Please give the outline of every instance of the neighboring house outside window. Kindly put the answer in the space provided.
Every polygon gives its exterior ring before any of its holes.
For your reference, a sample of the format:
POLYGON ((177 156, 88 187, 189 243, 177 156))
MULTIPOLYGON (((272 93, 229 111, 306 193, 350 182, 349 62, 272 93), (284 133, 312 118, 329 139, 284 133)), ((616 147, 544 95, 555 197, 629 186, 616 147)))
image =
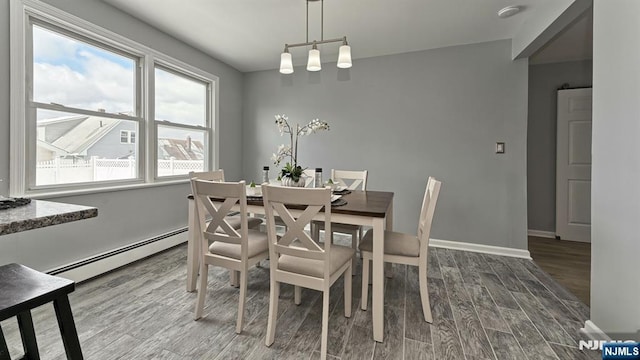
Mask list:
POLYGON ((143 183, 182 177, 190 171, 203 171, 214 167, 214 126, 216 77, 136 43, 33 0, 11 1, 12 38, 25 50, 11 48, 12 62, 20 74, 12 74, 12 88, 23 89, 23 94, 12 96, 12 128, 12 171, 11 194, 16 195, 111 186, 125 186, 130 183, 143 183), (148 163, 146 153, 157 153, 156 159, 148 163), (145 81, 156 85, 148 87, 145 81))

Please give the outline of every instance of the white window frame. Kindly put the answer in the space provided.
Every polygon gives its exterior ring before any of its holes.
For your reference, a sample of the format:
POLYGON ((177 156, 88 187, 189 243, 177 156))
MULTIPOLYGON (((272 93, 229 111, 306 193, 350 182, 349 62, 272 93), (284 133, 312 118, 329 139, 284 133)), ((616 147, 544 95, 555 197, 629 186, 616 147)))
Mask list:
MULTIPOLYGON (((165 120, 156 120, 154 112, 154 118, 150 119, 153 124, 154 131, 157 135, 158 127, 163 125, 180 129, 192 129, 200 131, 205 131, 205 148, 211 147, 211 141, 213 134, 210 130, 212 128, 211 123, 212 119, 211 114, 213 105, 211 101, 212 93, 212 83, 206 79, 195 73, 189 72, 174 66, 170 63, 161 60, 155 62, 154 67, 149 70, 155 74, 156 67, 164 71, 200 82, 206 84, 207 100, 205 114, 205 127, 199 126, 183 124, 165 120)), ((164 181, 178 178, 182 178, 186 175, 164 176, 160 177, 156 168, 153 178, 157 181, 164 181)), ((158 157, 157 136, 155 137, 156 145, 153 152, 154 156, 154 164, 157 165, 158 157)), ((209 153, 205 153, 205 157, 204 161, 205 165, 211 162, 211 157, 209 153)), ((155 96, 151 100, 155 106, 155 96)))
MULTIPOLYGON (((154 108, 154 69, 156 64, 196 78, 208 84, 207 135, 207 154, 205 158, 205 169, 213 169, 218 167, 219 157, 219 112, 218 108, 219 86, 219 78, 214 75, 98 26, 37 0, 11 0, 10 5, 10 64, 12 69, 10 79, 11 92, 10 115, 10 196, 29 196, 42 198, 164 185, 189 181, 186 175, 157 178, 156 174, 157 144, 154 108), (36 141, 36 125, 35 114, 27 115, 28 107, 32 102, 28 86, 33 86, 24 79, 30 80, 30 67, 34 64, 28 64, 27 59, 32 60, 27 46, 31 41, 29 22, 32 17, 74 34, 139 57, 139 63, 142 68, 139 94, 137 102, 139 120, 138 135, 135 144, 138 148, 137 161, 139 175, 137 179, 118 180, 88 183, 35 186, 35 173, 28 168, 35 167, 36 141)), ((107 116, 110 114, 88 111, 90 115, 107 116)), ((64 106, 52 110, 66 110, 64 106)), ((52 107, 57 105, 45 104, 52 107)))

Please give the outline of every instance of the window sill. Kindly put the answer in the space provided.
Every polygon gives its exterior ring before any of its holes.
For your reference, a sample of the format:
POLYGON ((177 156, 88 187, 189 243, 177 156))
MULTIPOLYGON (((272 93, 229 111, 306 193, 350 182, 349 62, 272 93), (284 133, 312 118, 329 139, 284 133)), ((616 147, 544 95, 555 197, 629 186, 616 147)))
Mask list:
POLYGON ((177 180, 173 180, 150 183, 134 184, 99 187, 100 188, 66 190, 46 192, 28 193, 23 195, 33 199, 51 199, 55 198, 76 196, 111 192, 132 190, 166 186, 185 184, 189 184, 189 179, 179 179, 177 180))

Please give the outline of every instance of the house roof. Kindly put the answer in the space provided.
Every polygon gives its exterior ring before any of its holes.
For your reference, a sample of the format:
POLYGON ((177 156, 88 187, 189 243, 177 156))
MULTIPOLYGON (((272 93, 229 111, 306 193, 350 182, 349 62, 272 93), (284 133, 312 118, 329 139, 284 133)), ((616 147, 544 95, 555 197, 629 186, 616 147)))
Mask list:
POLYGON ((121 120, 93 116, 81 115, 74 115, 38 121, 38 128, 45 128, 45 133, 48 127, 65 123, 74 124, 66 131, 57 135, 52 139, 47 139, 47 141, 39 140, 40 145, 46 144, 51 146, 68 154, 77 154, 83 152, 107 134, 120 123, 121 120))
POLYGON ((204 159, 204 154, 205 152, 204 145, 201 141, 193 140, 188 136, 187 139, 172 139, 162 138, 158 139, 159 152, 158 157, 162 159, 168 159, 173 158, 177 160, 200 160, 204 159))
POLYGON ((80 153, 84 151, 108 133, 121 122, 117 119, 101 118, 88 116, 87 118, 58 139, 52 142, 53 145, 66 151, 71 154, 80 153))

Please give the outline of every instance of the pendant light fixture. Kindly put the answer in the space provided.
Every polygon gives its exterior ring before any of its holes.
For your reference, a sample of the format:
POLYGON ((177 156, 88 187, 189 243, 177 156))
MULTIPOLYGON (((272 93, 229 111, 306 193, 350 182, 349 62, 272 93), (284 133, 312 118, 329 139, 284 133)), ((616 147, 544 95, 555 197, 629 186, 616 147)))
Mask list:
POLYGON ((321 71, 321 65, 320 52, 317 45, 338 42, 343 42, 339 49, 337 65, 338 68, 350 68, 352 65, 350 45, 348 45, 346 36, 340 38, 325 40, 323 36, 323 0, 306 0, 306 16, 307 24, 306 42, 293 44, 285 44, 284 52, 281 54, 280 73, 285 74, 290 74, 294 72, 291 55, 288 48, 307 46, 311 45, 312 47, 308 54, 307 71, 321 71), (309 41, 309 2, 321 1, 321 36, 320 40, 315 40, 309 41))

